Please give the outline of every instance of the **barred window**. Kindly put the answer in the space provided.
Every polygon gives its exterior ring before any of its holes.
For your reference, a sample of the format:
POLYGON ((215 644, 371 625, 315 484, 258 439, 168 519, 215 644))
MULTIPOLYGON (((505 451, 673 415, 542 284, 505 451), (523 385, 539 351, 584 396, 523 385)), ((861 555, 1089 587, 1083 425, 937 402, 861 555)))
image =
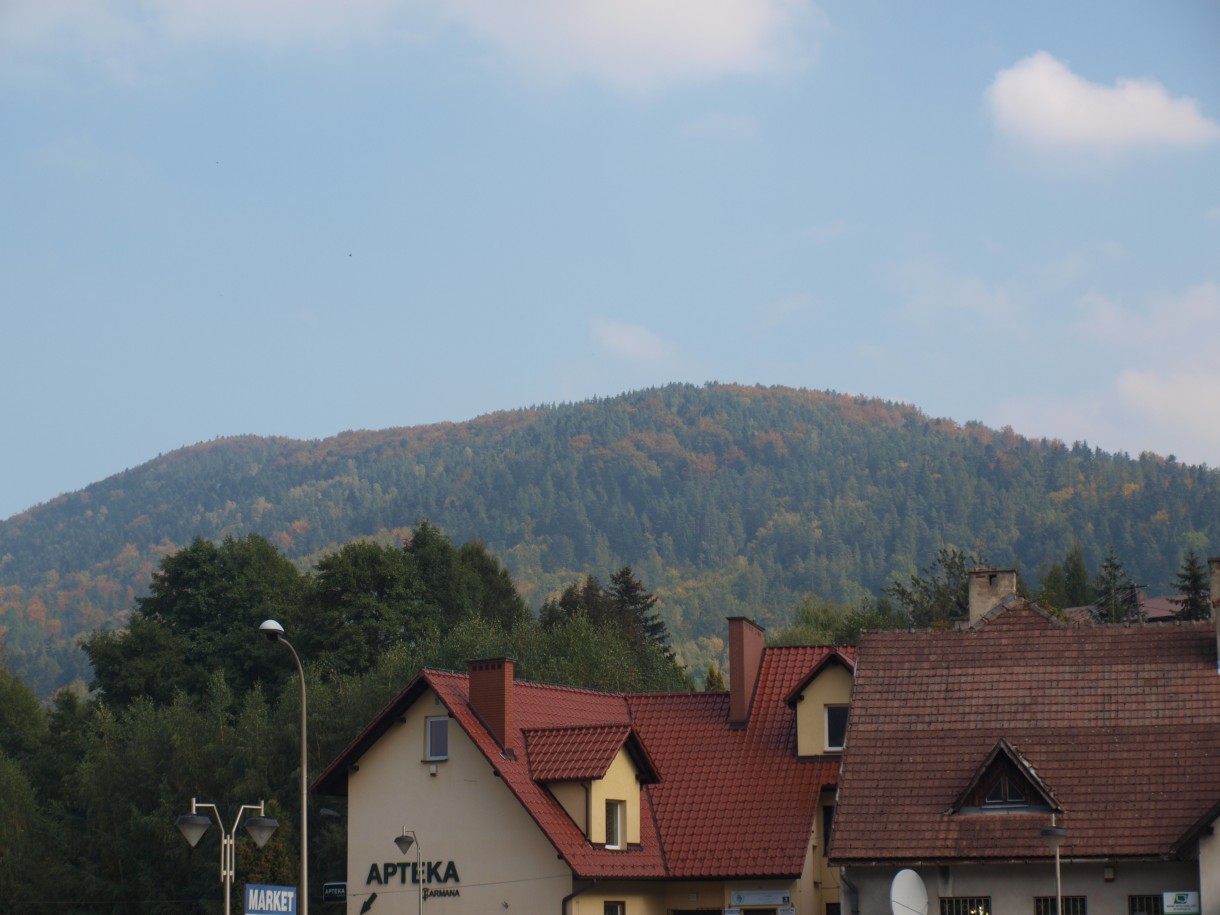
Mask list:
POLYGON ((991 915, 991 897, 941 897, 940 902, 940 915, 991 915))
POLYGON ((1158 895, 1148 895, 1136 896, 1128 896, 1128 915, 1163 915, 1162 896, 1158 895))
MULTIPOLYGON (((1087 896, 1063 896, 1063 915, 1087 915, 1087 896)), ((1056 915, 1056 897, 1049 896, 1047 897, 1035 897, 1035 915, 1056 915)))

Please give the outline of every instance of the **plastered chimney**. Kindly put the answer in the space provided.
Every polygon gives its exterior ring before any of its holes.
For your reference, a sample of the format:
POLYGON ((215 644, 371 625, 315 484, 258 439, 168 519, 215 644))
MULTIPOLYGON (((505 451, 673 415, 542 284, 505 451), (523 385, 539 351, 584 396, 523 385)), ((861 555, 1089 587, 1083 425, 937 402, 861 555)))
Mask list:
POLYGON ((468 668, 471 707, 489 730, 505 752, 510 752, 513 731, 513 695, 515 659, 505 657, 501 658, 469 661, 468 668))
POLYGON ((969 571, 969 623, 974 624, 992 609, 1008 597, 1017 593, 1017 573, 1015 568, 998 569, 994 568, 976 568, 969 571))
POLYGON ((764 646, 764 630, 751 620, 743 617, 728 618, 729 631, 730 727, 746 727, 761 664, 764 646))

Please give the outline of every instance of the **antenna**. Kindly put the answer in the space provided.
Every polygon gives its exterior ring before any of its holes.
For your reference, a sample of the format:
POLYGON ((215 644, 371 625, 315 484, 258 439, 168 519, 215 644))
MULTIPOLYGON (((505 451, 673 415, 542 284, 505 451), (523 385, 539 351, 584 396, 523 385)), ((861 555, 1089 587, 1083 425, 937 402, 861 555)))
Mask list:
POLYGON ((926 888, 921 877, 912 869, 903 869, 896 874, 891 884, 891 908, 894 915, 927 915, 928 901, 926 888))

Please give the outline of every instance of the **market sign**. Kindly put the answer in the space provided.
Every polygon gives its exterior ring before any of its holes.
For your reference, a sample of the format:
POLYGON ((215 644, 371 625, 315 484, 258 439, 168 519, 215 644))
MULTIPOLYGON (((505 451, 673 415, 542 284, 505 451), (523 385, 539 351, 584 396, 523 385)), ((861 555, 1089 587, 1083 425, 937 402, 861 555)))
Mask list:
POLYGON ((278 886, 246 884, 245 893, 245 915, 297 915, 297 888, 292 886, 278 886))
POLYGON ((1162 910, 1165 915, 1200 915, 1201 911, 1199 892, 1164 892, 1163 897, 1163 905, 1162 910))

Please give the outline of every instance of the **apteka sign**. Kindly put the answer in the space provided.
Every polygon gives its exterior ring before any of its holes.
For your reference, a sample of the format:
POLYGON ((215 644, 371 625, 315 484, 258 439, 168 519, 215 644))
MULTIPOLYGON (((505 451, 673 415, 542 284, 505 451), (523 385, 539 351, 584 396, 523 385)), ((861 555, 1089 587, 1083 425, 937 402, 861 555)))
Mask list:
POLYGON ((297 887, 247 884, 245 894, 245 915, 297 915, 297 887))

